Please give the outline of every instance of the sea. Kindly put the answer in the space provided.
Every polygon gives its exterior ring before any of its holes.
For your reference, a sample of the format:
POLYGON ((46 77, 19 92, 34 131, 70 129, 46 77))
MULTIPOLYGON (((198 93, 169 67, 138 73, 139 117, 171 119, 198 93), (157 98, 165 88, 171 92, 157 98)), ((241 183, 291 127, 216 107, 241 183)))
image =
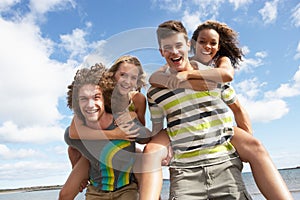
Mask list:
MULTIPOLYGON (((42 190, 44 191, 22 192, 0 193, 0 200, 57 200, 58 198, 59 190, 42 190)), ((294 168, 292 169, 283 169, 279 171, 285 181, 295 200, 300 200, 300 168, 294 168)), ((248 191, 251 195, 254 200, 264 200, 265 198, 261 194, 258 189, 255 183, 251 172, 243 172, 242 175, 248 191)), ((169 180, 164 180, 161 195, 162 200, 167 200, 169 195, 169 180)), ((84 192, 76 196, 75 200, 85 200, 84 192)))

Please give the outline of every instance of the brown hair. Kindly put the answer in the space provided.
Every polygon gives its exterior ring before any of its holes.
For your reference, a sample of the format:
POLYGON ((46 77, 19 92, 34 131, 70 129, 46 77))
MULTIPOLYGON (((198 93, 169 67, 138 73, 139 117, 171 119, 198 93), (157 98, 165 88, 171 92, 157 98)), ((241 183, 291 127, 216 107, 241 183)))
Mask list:
MULTIPOLYGON (((103 93, 107 88, 109 88, 112 83, 107 80, 109 79, 103 79, 103 75, 105 74, 107 70, 104 65, 100 63, 90 67, 91 68, 84 68, 77 70, 76 74, 72 83, 68 86, 67 99, 67 106, 74 111, 74 112, 81 120, 85 121, 84 117, 81 112, 79 105, 79 98, 78 94, 81 87, 88 84, 97 85, 99 86, 103 93)), ((104 98, 105 108, 108 113, 111 110, 110 105, 110 103, 107 104, 107 97, 103 94, 104 98)))
POLYGON ((158 27, 156 31, 158 41, 160 49, 161 47, 161 39, 164 39, 178 33, 183 33, 186 40, 187 41, 188 41, 188 37, 187 32, 185 28, 182 23, 182 22, 174 20, 171 20, 164 22, 158 26, 158 27))

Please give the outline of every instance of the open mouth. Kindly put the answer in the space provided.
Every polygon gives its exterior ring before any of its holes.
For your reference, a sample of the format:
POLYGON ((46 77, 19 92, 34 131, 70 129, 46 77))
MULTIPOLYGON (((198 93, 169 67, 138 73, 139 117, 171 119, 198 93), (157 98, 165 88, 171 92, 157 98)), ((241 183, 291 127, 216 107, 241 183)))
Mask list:
POLYGON ((86 113, 91 114, 97 113, 99 110, 100 109, 93 109, 91 110, 85 110, 86 113))
POLYGON ((119 85, 119 89, 124 90, 129 90, 132 88, 130 86, 126 84, 127 85, 121 84, 119 85))
POLYGON ((204 51, 200 52, 205 55, 211 55, 212 53, 213 52, 204 51))
POLYGON ((179 58, 171 58, 171 60, 175 63, 177 63, 181 61, 182 59, 182 57, 177 57, 179 58))

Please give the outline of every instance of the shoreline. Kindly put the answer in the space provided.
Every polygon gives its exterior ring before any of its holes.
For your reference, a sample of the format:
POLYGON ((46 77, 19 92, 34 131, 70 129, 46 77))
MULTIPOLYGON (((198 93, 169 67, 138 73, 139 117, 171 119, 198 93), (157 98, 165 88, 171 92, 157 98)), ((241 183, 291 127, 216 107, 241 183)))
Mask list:
MULTIPOLYGON (((17 193, 24 192, 32 192, 36 191, 51 190, 59 190, 64 186, 62 185, 52 185, 48 186, 40 186, 24 187, 20 188, 6 189, 0 189, 0 195, 3 194, 17 193)), ((296 167, 287 168, 277 169, 280 171, 296 169, 300 169, 300 166, 298 166, 296 167)), ((291 190, 290 192, 295 193, 300 193, 300 190, 296 189, 295 190, 291 190)), ((170 180, 168 179, 164 179, 164 181, 170 180)))
POLYGON ((3 194, 17 193, 22 192, 32 192, 36 191, 51 190, 57 190, 62 188, 62 185, 54 185, 50 186, 40 186, 26 187, 22 188, 8 189, 0 189, 0 195, 3 194))

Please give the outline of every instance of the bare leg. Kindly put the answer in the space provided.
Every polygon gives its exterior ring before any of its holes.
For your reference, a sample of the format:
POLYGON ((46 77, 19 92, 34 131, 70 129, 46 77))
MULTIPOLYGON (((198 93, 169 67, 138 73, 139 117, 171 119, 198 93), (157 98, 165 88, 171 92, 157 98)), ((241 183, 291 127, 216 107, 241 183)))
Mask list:
POLYGON ((88 173, 89 169, 89 162, 86 158, 82 156, 75 165, 67 180, 64 185, 59 194, 59 200, 73 200, 80 191, 81 183, 89 177, 88 173))
POLYGON ((140 188, 140 186, 142 179, 142 154, 143 156, 142 151, 141 149, 136 148, 136 159, 135 163, 133 167, 133 171, 138 185, 138 188, 140 188))
POLYGON ((237 127, 234 127, 234 136, 231 141, 234 146, 237 150, 243 162, 249 162, 255 181, 259 189, 266 199, 275 200, 288 200, 293 198, 286 185, 279 172, 273 163, 267 151, 264 147, 261 142, 243 130, 237 127))
POLYGON ((162 170, 161 163, 164 158, 168 155, 168 151, 167 147, 169 144, 169 138, 165 131, 162 131, 156 135, 152 138, 150 143, 147 144, 144 150, 143 157, 143 168, 142 179, 140 189, 140 200, 156 200, 160 199, 160 195, 162 187, 162 170))

